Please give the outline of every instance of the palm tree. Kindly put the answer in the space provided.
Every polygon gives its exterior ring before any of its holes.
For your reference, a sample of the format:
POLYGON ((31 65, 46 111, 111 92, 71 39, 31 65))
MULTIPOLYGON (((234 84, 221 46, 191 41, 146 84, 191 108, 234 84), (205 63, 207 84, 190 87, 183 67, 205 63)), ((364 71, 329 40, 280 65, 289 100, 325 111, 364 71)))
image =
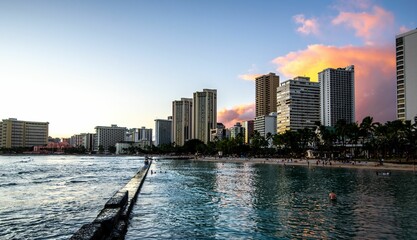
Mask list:
POLYGON ((359 126, 359 133, 362 144, 362 148, 363 150, 367 150, 367 156, 369 159, 369 152, 372 148, 370 147, 371 145, 374 141, 375 130, 379 123, 377 123, 373 122, 373 118, 370 116, 368 116, 364 118, 359 126))

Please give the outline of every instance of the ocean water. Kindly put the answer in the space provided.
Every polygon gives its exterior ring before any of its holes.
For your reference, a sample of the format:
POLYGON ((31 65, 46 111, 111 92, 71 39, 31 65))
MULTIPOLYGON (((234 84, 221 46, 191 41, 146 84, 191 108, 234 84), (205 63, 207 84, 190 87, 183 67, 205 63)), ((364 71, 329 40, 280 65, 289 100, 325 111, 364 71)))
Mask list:
POLYGON ((187 161, 176 161, 160 160, 154 162, 148 175, 133 211, 126 239, 417 239, 417 229, 414 225, 417 221, 417 178, 413 172, 392 172, 391 176, 377 176, 375 170, 346 169, 342 168, 301 167, 242 163, 222 163, 187 161), (332 190, 336 192, 338 198, 335 202, 328 199, 328 193, 332 190))
MULTIPOLYGON (((377 176, 374 170, 310 167, 297 167, 276 165, 241 163, 218 163, 159 159, 153 163, 134 208, 126 239, 417 239, 417 203, 417 178, 413 172, 393 171, 391 176, 377 176), (328 194, 332 189, 337 193, 338 200, 334 202, 328 200, 328 194)), ((143 158, 135 157, 29 156, 0 156, 0 239, 67 239, 84 224, 92 221, 112 194, 124 186, 143 165, 143 158)))
POLYGON ((70 156, 0 156, 0 239, 69 239, 83 224, 92 222, 109 198, 129 181, 132 176, 143 166, 143 158, 133 157, 92 157, 70 156))

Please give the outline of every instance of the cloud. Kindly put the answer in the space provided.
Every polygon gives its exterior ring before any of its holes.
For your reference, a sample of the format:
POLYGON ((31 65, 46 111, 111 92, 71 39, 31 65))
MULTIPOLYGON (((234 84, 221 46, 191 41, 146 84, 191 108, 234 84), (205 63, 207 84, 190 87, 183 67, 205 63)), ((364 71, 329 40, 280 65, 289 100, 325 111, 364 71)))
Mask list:
POLYGON ((319 25, 317 19, 314 18, 308 19, 307 20, 303 14, 299 14, 294 16, 293 15, 293 19, 296 23, 301 24, 301 26, 297 28, 297 32, 298 32, 305 35, 313 34, 314 35, 318 35, 319 33, 319 25))
POLYGON ((262 74, 244 74, 237 76, 241 79, 251 81, 255 81, 256 78, 260 76, 262 76, 262 74))
POLYGON ((373 6, 371 12, 353 12, 341 11, 337 17, 332 20, 332 24, 337 25, 343 24, 349 27, 354 29, 356 36, 362 38, 365 42, 366 45, 373 45, 379 42, 383 34, 387 32, 387 29, 393 29, 394 17, 392 13, 378 6, 373 6))
POLYGON ((411 29, 405 26, 401 26, 399 30, 399 34, 400 34, 410 31, 411 29))
POLYGON ((356 120, 360 121, 367 115, 373 116, 376 121, 384 122, 395 118, 395 91, 395 54, 393 46, 349 46, 339 47, 316 44, 314 45, 309 45, 306 49, 288 53, 287 55, 276 58, 273 61, 277 66, 278 71, 288 77, 293 77, 303 75, 311 77, 312 81, 317 81, 318 72, 328 68, 333 68, 344 67, 350 65, 355 65, 355 92, 356 120))
POLYGON ((232 127, 236 122, 240 122, 254 119, 255 115, 255 105, 256 104, 252 103, 251 104, 247 104, 236 106, 235 106, 231 109, 227 109, 225 108, 219 111, 218 114, 218 122, 224 123, 223 124, 227 127, 232 127))

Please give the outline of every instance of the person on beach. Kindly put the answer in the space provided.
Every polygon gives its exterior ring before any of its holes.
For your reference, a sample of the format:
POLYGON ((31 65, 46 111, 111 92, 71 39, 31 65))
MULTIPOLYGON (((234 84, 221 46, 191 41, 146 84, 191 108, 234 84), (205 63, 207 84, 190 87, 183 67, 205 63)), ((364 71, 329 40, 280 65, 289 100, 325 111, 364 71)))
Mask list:
POLYGON ((333 192, 335 191, 331 191, 329 194, 329 199, 332 200, 336 200, 336 194, 333 192))

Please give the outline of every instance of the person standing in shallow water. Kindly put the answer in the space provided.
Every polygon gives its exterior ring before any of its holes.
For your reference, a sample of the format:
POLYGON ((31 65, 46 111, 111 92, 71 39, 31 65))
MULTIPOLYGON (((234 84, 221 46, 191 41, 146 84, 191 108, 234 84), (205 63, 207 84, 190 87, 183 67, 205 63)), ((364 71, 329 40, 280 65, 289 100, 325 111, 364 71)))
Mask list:
POLYGON ((331 191, 329 194, 329 199, 332 200, 336 200, 336 194, 333 192, 335 191, 331 191))

